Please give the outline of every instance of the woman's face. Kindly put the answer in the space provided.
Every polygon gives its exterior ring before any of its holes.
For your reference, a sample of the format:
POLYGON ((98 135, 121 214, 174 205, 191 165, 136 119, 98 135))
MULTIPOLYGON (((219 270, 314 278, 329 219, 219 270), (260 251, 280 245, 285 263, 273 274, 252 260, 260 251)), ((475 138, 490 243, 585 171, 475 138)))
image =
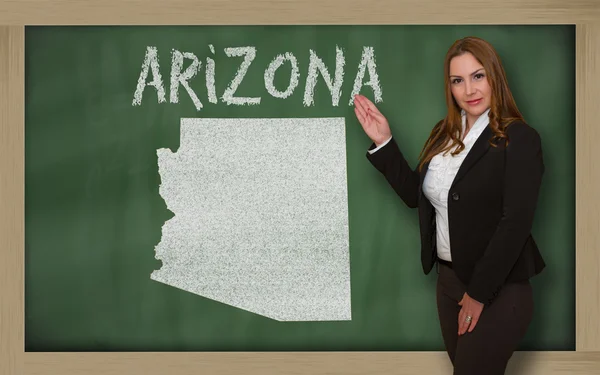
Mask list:
POLYGON ((469 125, 473 125, 474 121, 491 106, 491 88, 487 79, 487 74, 483 67, 471 53, 465 53, 455 57, 450 61, 449 74, 451 90, 455 100, 462 109, 466 112, 469 125))

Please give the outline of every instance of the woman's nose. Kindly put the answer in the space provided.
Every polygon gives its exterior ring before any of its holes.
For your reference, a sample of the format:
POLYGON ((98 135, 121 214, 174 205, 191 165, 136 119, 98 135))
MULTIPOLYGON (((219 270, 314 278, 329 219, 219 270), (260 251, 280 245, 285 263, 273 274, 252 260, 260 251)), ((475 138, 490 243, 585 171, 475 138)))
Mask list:
POLYGON ((466 94, 469 95, 473 94, 475 92, 475 88, 473 84, 467 82, 465 88, 466 90, 466 94))

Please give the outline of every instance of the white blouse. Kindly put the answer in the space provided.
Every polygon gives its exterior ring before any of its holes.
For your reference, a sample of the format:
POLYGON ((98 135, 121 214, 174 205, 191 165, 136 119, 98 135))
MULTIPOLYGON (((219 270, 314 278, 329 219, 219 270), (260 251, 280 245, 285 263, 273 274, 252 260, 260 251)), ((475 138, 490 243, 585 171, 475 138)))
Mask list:
MULTIPOLYGON (((429 165, 428 170, 423 183, 423 193, 427 197, 434 207, 436 212, 436 224, 437 254, 439 258, 448 261, 452 261, 450 244, 447 205, 449 190, 456 175, 463 161, 477 139, 489 123, 489 109, 476 120, 463 141, 465 147, 459 154, 452 156, 449 150, 444 156, 440 153, 434 156, 429 165)), ((465 129, 466 121, 466 117, 463 110, 462 119, 463 135, 465 129)))
MULTIPOLYGON (((449 191, 451 185, 463 161, 475 142, 489 123, 489 108, 478 118, 463 141, 465 147, 459 154, 452 156, 449 151, 444 155, 438 154, 433 157, 428 167, 428 170, 423 183, 423 192, 432 204, 435 209, 436 215, 436 225, 437 253, 439 258, 452 262, 449 234, 447 203, 449 191)), ((391 137, 378 147, 368 152, 372 154, 386 145, 391 139, 391 137)), ((466 116, 464 110, 462 112, 462 119, 463 135, 465 130, 466 120, 466 116)))

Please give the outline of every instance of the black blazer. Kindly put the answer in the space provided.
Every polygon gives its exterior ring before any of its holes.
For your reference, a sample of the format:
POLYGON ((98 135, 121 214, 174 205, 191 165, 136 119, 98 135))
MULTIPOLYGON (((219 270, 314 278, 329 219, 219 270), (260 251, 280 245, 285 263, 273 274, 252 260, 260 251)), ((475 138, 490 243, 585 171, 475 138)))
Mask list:
MULTIPOLYGON (((510 143, 506 148, 502 139, 494 148, 488 142, 493 133, 488 125, 481 134, 465 158, 449 190, 448 205, 449 231, 453 268, 459 278, 467 287, 468 295, 483 304, 491 304, 505 282, 524 281, 541 272, 545 265, 531 232, 544 166, 540 135, 533 128, 522 122, 514 121, 506 130, 510 143)), ((421 172, 411 169, 393 138, 390 142, 373 154, 365 155, 375 168, 380 171, 405 204, 412 208, 418 207, 421 241, 421 260, 424 273, 428 275, 437 260, 435 209, 423 193, 422 186, 429 163, 424 165, 421 172)), ((373 143, 369 149, 376 148, 373 143)))

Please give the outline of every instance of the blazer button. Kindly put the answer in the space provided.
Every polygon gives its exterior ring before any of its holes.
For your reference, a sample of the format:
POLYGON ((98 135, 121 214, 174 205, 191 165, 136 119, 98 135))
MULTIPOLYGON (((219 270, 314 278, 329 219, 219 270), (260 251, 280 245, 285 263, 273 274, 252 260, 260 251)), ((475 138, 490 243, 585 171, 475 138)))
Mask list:
POLYGON ((454 192, 453 194, 452 192, 452 196, 453 200, 458 201, 459 199, 460 198, 458 193, 454 192))

